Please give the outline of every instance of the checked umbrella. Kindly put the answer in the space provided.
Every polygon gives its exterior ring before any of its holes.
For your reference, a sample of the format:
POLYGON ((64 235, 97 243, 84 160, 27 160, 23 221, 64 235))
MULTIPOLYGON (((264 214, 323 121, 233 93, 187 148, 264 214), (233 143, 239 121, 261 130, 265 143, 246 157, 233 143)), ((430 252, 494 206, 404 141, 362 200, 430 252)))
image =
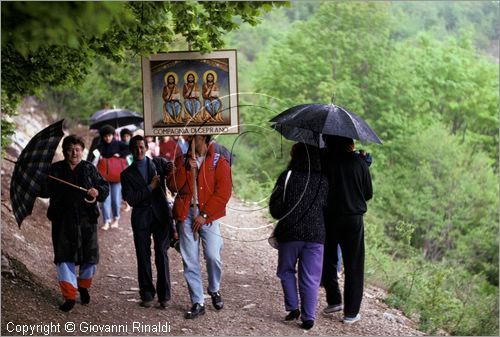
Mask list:
POLYGON ((10 190, 10 195, 13 212, 19 228, 24 218, 32 213, 34 203, 44 181, 47 177, 55 152, 60 141, 64 135, 63 128, 64 119, 49 126, 38 133, 32 138, 21 153, 16 162, 11 181, 10 190))

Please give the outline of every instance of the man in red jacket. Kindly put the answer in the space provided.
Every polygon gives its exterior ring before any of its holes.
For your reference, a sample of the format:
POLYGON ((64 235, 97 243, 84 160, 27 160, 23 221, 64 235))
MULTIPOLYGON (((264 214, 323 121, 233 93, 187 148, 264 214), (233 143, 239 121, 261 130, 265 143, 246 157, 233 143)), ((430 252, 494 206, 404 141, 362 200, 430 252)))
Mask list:
MULTIPOLYGON (((173 209, 173 216, 177 222, 180 244, 180 249, 183 260, 184 274, 190 294, 192 305, 191 309, 185 313, 185 318, 190 319, 195 318, 205 313, 204 298, 199 256, 199 245, 198 236, 203 242, 203 249, 208 276, 208 292, 212 299, 213 306, 218 310, 222 309, 224 304, 219 290, 222 272, 222 264, 220 252, 224 243, 220 234, 220 225, 217 220, 225 215, 225 209, 232 193, 232 183, 230 165, 224 157, 214 151, 214 145, 210 143, 211 135, 198 135, 194 137, 195 147, 195 153, 190 152, 175 159, 175 170, 168 179, 168 186, 170 190, 177 193, 173 209), (195 188, 193 179, 196 175, 196 197, 193 192, 195 188)), ((189 141, 194 141, 192 136, 189 141)))

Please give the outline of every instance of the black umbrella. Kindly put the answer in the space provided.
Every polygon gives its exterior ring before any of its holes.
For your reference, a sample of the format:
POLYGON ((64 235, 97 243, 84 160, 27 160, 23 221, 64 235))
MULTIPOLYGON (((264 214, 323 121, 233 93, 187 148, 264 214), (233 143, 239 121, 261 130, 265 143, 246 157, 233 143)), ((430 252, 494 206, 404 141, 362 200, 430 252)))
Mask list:
POLYGON ((134 124, 138 124, 143 122, 143 117, 140 115, 132 111, 120 109, 113 109, 105 111, 101 110, 95 113, 97 116, 95 120, 93 120, 93 124, 90 125, 90 129, 99 129, 103 126, 108 124, 116 128, 127 125, 134 124), (100 115, 96 114, 100 113, 100 115), (99 112, 104 111, 101 113, 99 112))
POLYGON ((97 111, 90 117, 91 122, 92 121, 94 121, 103 115, 110 111, 115 110, 113 109, 102 109, 97 111))
POLYGON ((322 134, 317 132, 306 129, 293 126, 285 125, 279 123, 275 123, 270 126, 273 128, 284 136, 285 138, 307 144, 322 148, 326 146, 322 138, 322 134))
POLYGON ((288 109, 271 119, 272 127, 289 139, 306 143, 322 147, 321 139, 321 135, 336 135, 356 139, 365 142, 369 142, 382 143, 376 134, 362 118, 342 107, 332 104, 302 104, 288 109))
POLYGON ((19 226, 27 215, 31 214, 36 197, 40 191, 43 182, 46 178, 50 168, 55 152, 60 141, 64 134, 63 129, 63 119, 49 126, 38 133, 32 138, 21 153, 16 162, 11 181, 10 190, 10 195, 13 213, 19 226))

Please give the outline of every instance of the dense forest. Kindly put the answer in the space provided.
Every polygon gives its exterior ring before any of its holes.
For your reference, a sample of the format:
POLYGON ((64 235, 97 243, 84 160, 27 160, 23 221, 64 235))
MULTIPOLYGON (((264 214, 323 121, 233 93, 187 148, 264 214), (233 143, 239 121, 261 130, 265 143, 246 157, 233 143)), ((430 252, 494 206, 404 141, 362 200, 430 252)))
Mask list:
MULTIPOLYGON (((364 118, 383 140, 383 145, 355 144, 372 154, 374 160, 371 170, 375 194, 365 218, 367 249, 366 280, 389 290, 387 302, 418 318, 422 329, 432 334, 442 329, 453 335, 499 335, 498 180, 498 109, 499 95, 498 62, 499 26, 497 1, 467 2, 310 2, 292 1, 289 6, 276 8, 263 15, 260 24, 239 19, 240 29, 226 32, 220 46, 238 49, 239 110, 242 133, 238 136, 220 136, 217 140, 233 150, 237 157, 233 168, 234 190, 239 197, 265 207, 276 178, 287 164, 291 143, 269 127, 269 119, 289 107, 303 103, 334 103, 347 108, 364 118)), ((120 60, 96 54, 83 81, 60 86, 46 85, 38 94, 49 110, 58 115, 83 121, 106 104, 142 112, 142 93, 139 54, 125 51, 120 60)), ((169 50, 187 50, 186 36, 172 34, 169 50)))
POLYGON ((371 2, 366 3, 325 3, 320 6, 307 3, 272 12, 262 24, 254 28, 246 26, 231 35, 228 45, 234 45, 240 52, 240 82, 245 93, 240 96, 242 120, 250 132, 237 139, 240 172, 235 172, 235 188, 245 198, 264 203, 277 175, 287 164, 290 143, 264 128, 270 118, 288 107, 303 103, 327 103, 332 101, 351 110, 366 119, 383 140, 384 145, 356 144, 374 155, 374 163, 371 168, 374 185, 374 198, 366 215, 367 271, 369 281, 387 288, 390 292, 389 303, 419 317, 421 328, 435 334, 440 328, 457 335, 498 335, 498 94, 498 2, 371 2))

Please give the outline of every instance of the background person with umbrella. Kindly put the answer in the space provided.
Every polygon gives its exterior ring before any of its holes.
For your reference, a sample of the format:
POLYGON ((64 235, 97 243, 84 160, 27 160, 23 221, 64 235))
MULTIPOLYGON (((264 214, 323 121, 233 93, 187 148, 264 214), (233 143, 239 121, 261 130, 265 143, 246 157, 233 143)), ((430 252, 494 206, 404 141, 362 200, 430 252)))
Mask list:
POLYGON ((326 173, 332 187, 329 192, 328 204, 326 220, 326 225, 327 238, 325 242, 325 250, 322 281, 326 292, 328 306, 323 311, 328 314, 344 309, 344 323, 351 324, 361 319, 359 312, 363 294, 364 272, 364 229, 363 216, 367 209, 367 201, 371 199, 373 195, 371 177, 366 161, 360 156, 354 152, 354 144, 353 139, 339 136, 324 136, 328 152, 326 160, 326 173), (342 306, 342 298, 338 283, 337 266, 337 245, 340 245, 343 255, 345 279, 344 292, 344 306, 342 306))
POLYGON ((59 308, 64 311, 68 311, 72 309, 75 303, 77 289, 80 294, 81 304, 88 304, 90 300, 89 290, 99 257, 97 230, 97 222, 100 213, 95 202, 90 203, 84 199, 89 196, 102 202, 109 194, 109 185, 100 175, 96 169, 91 163, 82 160, 83 151, 85 146, 82 139, 72 134, 64 138, 62 146, 63 148, 64 160, 52 164, 50 168, 50 175, 87 189, 87 193, 56 180, 47 178, 40 191, 38 196, 45 198, 50 198, 50 204, 48 209, 47 216, 52 223, 52 236, 54 252, 54 261, 57 266, 58 281, 65 301, 59 308), (80 265, 78 278, 76 272, 76 265, 80 265))
POLYGON ((89 128, 92 129, 97 129, 97 130, 106 125, 112 125, 115 129, 124 126, 132 124, 139 124, 143 122, 143 117, 135 112, 123 109, 110 109, 108 110, 101 110, 95 113, 90 119, 92 123, 89 128))
MULTIPOLYGON (((104 201, 102 205, 103 211, 103 216, 104 224, 102 228, 103 230, 107 230, 110 228, 118 228, 120 216, 122 199, 121 188, 121 184, 119 180, 119 176, 123 170, 127 167, 126 157, 130 154, 129 147, 124 143, 114 139, 115 129, 109 125, 105 125, 100 130, 101 141, 97 148, 99 155, 97 162, 98 169, 107 170, 111 170, 113 166, 107 160, 114 157, 119 158, 123 161, 123 168, 116 172, 118 179, 117 181, 108 180, 110 187, 110 194, 104 201), (106 165, 101 163, 107 161, 106 165)), ((103 176, 105 176, 104 171, 100 171, 103 176)))

